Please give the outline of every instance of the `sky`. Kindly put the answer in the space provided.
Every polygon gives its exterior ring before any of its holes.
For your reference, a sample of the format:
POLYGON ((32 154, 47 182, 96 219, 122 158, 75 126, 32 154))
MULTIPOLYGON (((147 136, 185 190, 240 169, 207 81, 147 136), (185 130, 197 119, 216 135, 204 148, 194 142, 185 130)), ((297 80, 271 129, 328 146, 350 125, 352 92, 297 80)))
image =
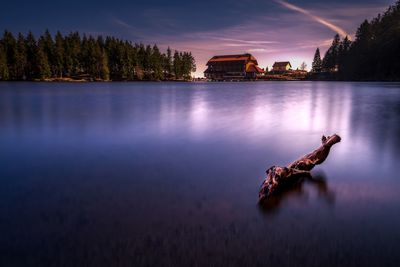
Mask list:
POLYGON ((191 51, 196 59, 197 70, 194 76, 202 78, 206 63, 213 55, 249 53, 253 54, 262 68, 270 68, 275 61, 290 61, 293 68, 297 68, 304 60, 310 69, 315 50, 318 46, 323 54, 329 46, 335 34, 354 36, 357 28, 364 19, 371 19, 379 13, 383 13, 395 0, 324 0, 237 0, 168 0, 164 1, 156 0, 136 1, 120 0, 109 1, 79 0, 60 1, 40 0, 21 0, 2 3, 2 13, 0 17, 0 30, 25 33, 31 30, 36 36, 48 29, 53 33, 58 30, 66 34, 72 31, 95 35, 109 35, 139 43, 156 44, 164 51, 170 46, 172 50, 191 51))

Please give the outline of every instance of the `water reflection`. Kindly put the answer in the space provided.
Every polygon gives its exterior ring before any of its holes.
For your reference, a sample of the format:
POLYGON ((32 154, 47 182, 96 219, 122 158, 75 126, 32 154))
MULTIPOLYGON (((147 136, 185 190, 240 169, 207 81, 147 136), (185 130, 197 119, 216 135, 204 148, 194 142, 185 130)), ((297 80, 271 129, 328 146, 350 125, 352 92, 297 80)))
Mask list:
POLYGON ((312 201, 316 201, 320 202, 323 201, 329 205, 333 205, 335 201, 335 192, 329 188, 326 177, 325 173, 321 172, 317 172, 309 176, 306 176, 302 179, 292 186, 288 187, 259 203, 259 207, 262 212, 266 214, 276 214, 285 200, 290 199, 293 201, 305 200, 309 200, 311 194, 310 189, 316 193, 316 198, 312 198, 312 201), (309 187, 305 188, 305 185, 309 185, 309 187))
POLYGON ((125 266, 162 265, 205 266, 212 262, 216 265, 241 266, 293 266, 295 262, 303 266, 339 266, 347 255, 346 262, 355 266, 389 266, 398 261, 400 182, 398 178, 398 163, 400 159, 400 85, 387 83, 259 82, 255 83, 94 83, 83 84, 41 83, 0 83, 0 197, 0 248, 0 266, 54 265, 68 259, 64 266, 80 266, 95 262, 100 266, 113 261, 125 266), (258 191, 265 169, 272 165, 284 166, 319 146, 321 136, 338 133, 343 140, 333 147, 328 159, 313 170, 313 177, 276 198, 260 212, 256 205, 258 191))
POLYGON ((130 90, 128 85, 118 85, 123 88, 115 90, 108 85, 95 85, 96 88, 86 87, 71 89, 66 85, 51 85, 57 88, 57 94, 48 86, 37 88, 41 93, 30 91, 25 93, 23 85, 2 85, 0 108, 0 124, 3 130, 12 131, 15 135, 28 129, 39 135, 44 131, 48 133, 67 131, 80 132, 89 134, 118 135, 125 138, 132 138, 125 133, 136 133, 143 132, 154 133, 158 124, 161 135, 174 135, 183 131, 184 135, 205 137, 216 134, 247 138, 261 137, 275 133, 287 133, 320 135, 338 132, 346 139, 350 137, 357 140, 366 138, 379 146, 385 145, 388 150, 398 147, 400 130, 397 121, 400 112, 397 88, 385 88, 385 94, 380 93, 377 88, 368 85, 363 88, 358 84, 284 84, 255 84, 247 85, 251 91, 238 90, 243 84, 210 84, 207 89, 198 89, 194 86, 191 91, 185 91, 184 85, 177 84, 168 86, 160 91, 148 85, 135 86, 135 90, 130 90))

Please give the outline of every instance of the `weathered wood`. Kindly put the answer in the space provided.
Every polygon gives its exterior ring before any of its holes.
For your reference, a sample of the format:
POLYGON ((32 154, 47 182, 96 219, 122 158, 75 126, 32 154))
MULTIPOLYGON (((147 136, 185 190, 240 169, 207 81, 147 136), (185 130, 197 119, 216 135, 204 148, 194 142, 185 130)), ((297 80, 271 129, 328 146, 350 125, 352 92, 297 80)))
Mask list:
POLYGON ((310 170, 316 165, 323 163, 327 157, 329 153, 332 146, 337 143, 341 141, 341 137, 335 134, 327 137, 322 136, 322 144, 319 148, 288 165, 287 167, 273 166, 269 168, 266 172, 266 177, 263 183, 260 188, 259 195, 259 202, 260 202, 270 197, 276 193, 289 186, 294 184, 304 177, 310 176, 310 170))

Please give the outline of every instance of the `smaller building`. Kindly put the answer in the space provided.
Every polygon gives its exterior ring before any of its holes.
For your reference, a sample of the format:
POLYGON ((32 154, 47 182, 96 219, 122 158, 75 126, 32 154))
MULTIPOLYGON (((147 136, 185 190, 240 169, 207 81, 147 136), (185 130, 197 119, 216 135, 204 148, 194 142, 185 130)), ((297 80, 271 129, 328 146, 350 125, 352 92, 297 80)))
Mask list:
POLYGON ((284 61, 286 62, 276 62, 273 64, 272 71, 275 72, 279 73, 280 72, 285 72, 291 70, 292 67, 289 61, 284 61))

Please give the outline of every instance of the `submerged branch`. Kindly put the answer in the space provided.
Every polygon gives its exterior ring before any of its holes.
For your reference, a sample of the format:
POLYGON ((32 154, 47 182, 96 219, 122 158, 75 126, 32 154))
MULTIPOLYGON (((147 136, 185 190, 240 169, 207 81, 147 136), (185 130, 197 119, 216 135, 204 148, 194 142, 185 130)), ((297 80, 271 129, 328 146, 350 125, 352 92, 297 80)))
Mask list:
POLYGON ((259 195, 259 202, 263 201, 271 196, 275 193, 289 186, 294 184, 304 177, 310 176, 310 170, 314 168, 314 166, 323 163, 327 157, 329 153, 332 146, 337 143, 341 141, 341 137, 335 134, 327 137, 322 136, 322 144, 319 148, 288 165, 287 167, 273 166, 269 168, 266 172, 267 176, 260 188, 259 195))

